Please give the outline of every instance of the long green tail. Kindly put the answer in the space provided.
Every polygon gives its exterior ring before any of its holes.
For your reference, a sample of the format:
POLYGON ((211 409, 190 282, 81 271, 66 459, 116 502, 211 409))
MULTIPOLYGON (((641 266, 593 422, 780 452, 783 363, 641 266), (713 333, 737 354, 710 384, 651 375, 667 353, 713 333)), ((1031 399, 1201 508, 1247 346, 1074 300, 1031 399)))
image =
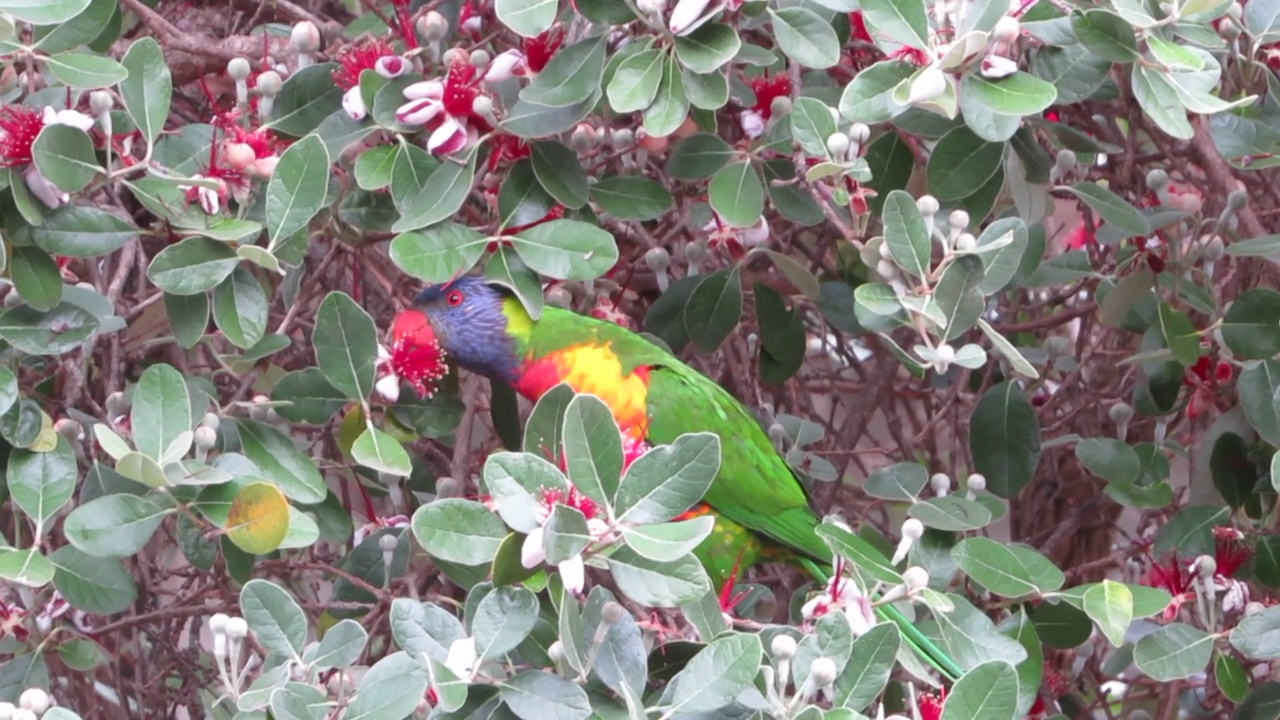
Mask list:
MULTIPOLYGON (((884 620, 890 621, 897 625, 906 641, 916 655, 953 682, 963 674, 962 670, 952 658, 922 633, 896 608, 891 605, 881 605, 874 608, 877 616, 884 620)), ((808 558, 801 558, 799 562, 821 583, 829 583, 831 574, 808 558)))

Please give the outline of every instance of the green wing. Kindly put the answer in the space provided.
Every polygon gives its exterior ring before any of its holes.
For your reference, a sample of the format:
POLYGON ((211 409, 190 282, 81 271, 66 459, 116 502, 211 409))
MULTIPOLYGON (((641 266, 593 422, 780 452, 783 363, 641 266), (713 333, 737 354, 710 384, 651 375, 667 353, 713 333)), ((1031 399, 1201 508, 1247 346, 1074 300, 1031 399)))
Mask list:
POLYGON ((704 498, 705 502, 725 517, 814 559, 827 563, 831 561, 830 549, 814 532, 819 521, 799 480, 774 447, 765 431, 747 409, 715 382, 682 363, 677 362, 651 368, 648 401, 650 423, 648 437, 653 444, 668 444, 684 433, 708 431, 716 433, 721 439, 721 465, 719 474, 704 498))

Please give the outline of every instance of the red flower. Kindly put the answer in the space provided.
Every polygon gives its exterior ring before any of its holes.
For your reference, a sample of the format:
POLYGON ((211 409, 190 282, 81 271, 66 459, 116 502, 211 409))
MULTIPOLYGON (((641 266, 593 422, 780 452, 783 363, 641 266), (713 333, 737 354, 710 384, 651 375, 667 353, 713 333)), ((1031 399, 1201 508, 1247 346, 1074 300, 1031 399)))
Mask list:
POLYGON ((1192 586, 1193 578, 1186 564, 1180 560, 1175 553, 1166 557, 1165 565, 1154 561, 1143 582, 1147 586, 1165 590, 1173 596, 1160 617, 1166 622, 1172 621, 1177 615, 1182 605, 1194 598, 1192 586))
POLYGON ((365 70, 375 70, 379 59, 386 56, 397 57, 398 55, 386 40, 379 38, 370 38, 363 41, 346 47, 335 59, 339 67, 332 72, 332 78, 335 84, 345 91, 358 86, 361 73, 365 70))
POLYGON ((946 687, 939 689, 937 693, 922 693, 918 699, 918 705, 921 720, 940 720, 942 714, 947 692, 946 687))
POLYGON ((790 97, 792 90, 792 83, 789 75, 783 74, 778 74, 771 77, 766 75, 748 79, 748 84, 754 92, 757 100, 752 109, 758 113, 766 120, 770 119, 772 112, 772 104, 775 99, 781 97, 790 97))
POLYGON ((1243 543, 1244 535, 1241 531, 1230 527, 1220 526, 1212 528, 1215 540, 1215 557, 1217 569, 1215 575, 1230 579, 1242 567, 1251 559, 1252 549, 1243 543))
POLYGON ((523 39, 523 47, 526 65, 531 72, 536 73, 542 70, 560 48, 564 38, 564 29, 558 26, 550 29, 532 38, 523 39))
POLYGON ((873 39, 868 30, 865 20, 863 11, 859 10, 850 13, 850 20, 853 39, 868 43, 874 43, 873 39))
POLYGON ((596 517, 599 509, 595 502, 588 497, 578 492, 571 484, 566 491, 554 488, 542 488, 542 502, 544 506, 549 508, 557 504, 562 504, 580 511, 588 521, 596 517))
POLYGON ((7 105, 0 108, 0 163, 0 167, 17 167, 32 161, 32 146, 36 138, 45 125, 40 112, 28 107, 19 105, 7 105))
POLYGON ((502 134, 490 139, 490 152, 488 158, 488 170, 493 173, 503 161, 511 162, 530 156, 530 147, 526 141, 514 135, 508 134, 502 134))
POLYGON ((11 635, 20 642, 26 642, 29 636, 29 629, 23 622, 29 614, 26 610, 15 605, 10 605, 0 602, 0 639, 11 635))
POLYGON ((491 130, 488 120, 475 111, 475 101, 481 96, 477 86, 476 68, 463 58, 450 65, 444 80, 428 80, 412 84, 403 91, 409 101, 397 109, 396 116, 402 122, 409 125, 423 125, 433 130, 426 148, 432 153, 449 154, 463 149, 481 133, 491 130))
POLYGON ((375 386, 379 394, 394 403, 398 398, 400 381, 408 382, 420 397, 430 397, 434 392, 436 383, 447 374, 446 354, 425 314, 414 308, 401 313, 395 318, 391 332, 392 344, 389 356, 382 359, 384 373, 375 386))
POLYGON ((923 50, 908 46, 904 46, 886 56, 890 60, 900 60, 921 67, 929 65, 930 61, 929 57, 923 50))
POLYGON ((1210 356, 1204 356, 1184 372, 1183 385, 1193 389, 1187 410, 1188 417, 1194 419, 1214 405, 1220 393, 1220 387, 1231 381, 1234 374, 1234 368, 1229 362, 1219 360, 1215 362, 1210 356))

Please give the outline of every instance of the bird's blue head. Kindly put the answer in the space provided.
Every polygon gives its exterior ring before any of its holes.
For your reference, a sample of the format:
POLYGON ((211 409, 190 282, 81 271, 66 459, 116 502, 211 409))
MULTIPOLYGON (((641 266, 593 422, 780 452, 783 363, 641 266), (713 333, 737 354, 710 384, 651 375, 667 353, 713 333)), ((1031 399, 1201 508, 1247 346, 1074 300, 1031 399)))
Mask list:
POLYGON ((450 282, 427 287, 415 299, 413 307, 401 314, 402 318, 415 313, 423 316, 434 332, 436 340, 450 357, 464 368, 490 378, 509 382, 515 377, 519 360, 516 341, 511 332, 506 300, 510 295, 508 291, 477 276, 465 276, 450 282))

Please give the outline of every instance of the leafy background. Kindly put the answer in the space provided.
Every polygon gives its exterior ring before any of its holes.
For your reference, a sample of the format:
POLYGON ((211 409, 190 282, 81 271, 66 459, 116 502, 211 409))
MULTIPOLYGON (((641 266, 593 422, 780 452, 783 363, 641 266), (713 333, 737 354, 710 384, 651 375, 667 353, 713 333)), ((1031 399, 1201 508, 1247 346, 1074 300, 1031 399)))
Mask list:
POLYGON ((1100 3, 900 0, 392 2, 153 3, 140 0, 0 0, 0 208, 6 284, 0 323, 0 452, 5 453, 0 561, 0 700, 42 717, 552 717, 1020 718, 1025 717, 1280 717, 1280 685, 1270 679, 1279 644, 1276 445, 1280 445, 1280 293, 1276 292, 1277 0, 1100 3), (657 462, 614 473, 611 487, 698 478, 610 543, 591 537, 583 512, 562 503, 544 529, 545 567, 518 562, 536 492, 577 479, 526 453, 548 437, 582 465, 609 467, 615 435, 577 436, 599 401, 556 394, 520 422, 514 395, 453 374, 432 399, 378 397, 378 340, 418 286, 475 270, 510 286, 532 313, 551 302, 642 330, 691 361, 752 407, 829 518, 819 531, 848 564, 859 593, 891 593, 965 671, 942 699, 890 623, 863 628, 842 611, 806 617, 800 606, 832 594, 779 567, 753 573, 729 616, 688 552, 708 527, 674 518, 699 499, 717 464, 679 460, 717 446, 705 435, 684 436, 657 462), (404 91, 423 79, 451 88, 425 129, 404 91), (563 591, 562 563, 587 554, 592 584, 582 598, 563 591))

